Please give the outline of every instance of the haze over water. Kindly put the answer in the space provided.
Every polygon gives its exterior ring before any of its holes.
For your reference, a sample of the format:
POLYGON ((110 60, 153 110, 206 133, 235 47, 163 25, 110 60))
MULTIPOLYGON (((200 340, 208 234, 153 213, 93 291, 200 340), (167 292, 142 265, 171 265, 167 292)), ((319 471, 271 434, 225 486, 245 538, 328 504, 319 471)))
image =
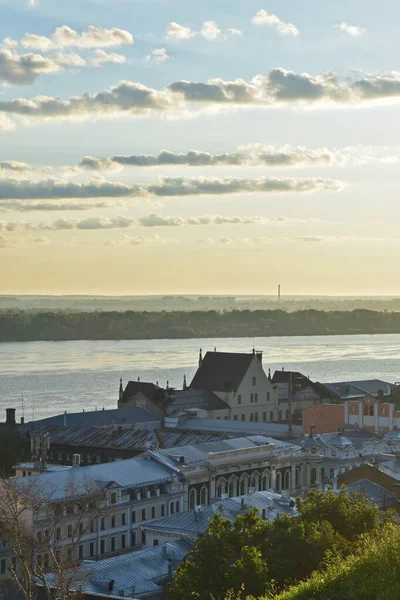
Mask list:
POLYGON ((16 407, 18 420, 22 414, 22 398, 26 420, 36 419, 67 411, 72 412, 105 408, 115 408, 117 404, 119 380, 121 376, 125 385, 130 378, 157 382, 164 387, 168 380, 171 387, 181 387, 185 373, 189 383, 197 367, 199 348, 212 351, 215 347, 220 351, 249 352, 254 347, 258 350, 263 350, 263 364, 266 371, 278 369, 297 370, 314 380, 322 382, 379 378, 391 382, 400 381, 400 335, 360 335, 356 336, 327 336, 293 337, 200 339, 168 340, 37 342, 0 344, 0 420, 4 419, 5 407, 16 407))

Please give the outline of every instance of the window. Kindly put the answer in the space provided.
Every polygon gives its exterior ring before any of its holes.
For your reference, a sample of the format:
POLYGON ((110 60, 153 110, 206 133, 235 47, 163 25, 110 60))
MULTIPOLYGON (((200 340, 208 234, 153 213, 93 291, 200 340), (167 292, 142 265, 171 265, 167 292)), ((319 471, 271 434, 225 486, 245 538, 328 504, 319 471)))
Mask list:
POLYGON ((254 414, 252 413, 250 413, 250 421, 253 422, 254 420, 254 414))
POLYGON ((99 464, 101 463, 101 459, 100 455, 97 455, 96 458, 96 463, 99 464))
POLYGON ((272 422, 274 420, 273 417, 273 411, 270 411, 270 421, 272 422))
POLYGON ((266 422, 267 420, 267 413, 265 412, 263 412, 263 422, 266 422))
POLYGON ((152 519, 156 518, 156 508, 154 505, 151 510, 151 517, 152 519))
POLYGON ((68 538, 72 538, 72 525, 68 525, 68 538))
POLYGON ((251 394, 250 397, 250 402, 253 403, 253 394, 251 394))
POLYGON ((5 574, 6 573, 6 569, 7 565, 6 559, 2 559, 0 565, 0 572, 1 574, 5 574))
POLYGON ((61 538, 61 528, 59 527, 57 527, 56 532, 56 540, 60 540, 61 538))
POLYGON ((111 519, 111 528, 115 528, 116 526, 116 520, 115 516, 112 516, 111 519))
POLYGON ((270 392, 267 392, 266 395, 266 399, 268 403, 270 400, 270 392))
POLYGON ((254 396, 254 401, 257 402, 258 402, 258 393, 255 393, 254 396))
POLYGON ((111 504, 116 504, 117 500, 117 496, 116 492, 112 492, 114 493, 111 493, 111 504))
POLYGON ((245 421, 245 414, 242 414, 241 416, 241 420, 244 421, 245 421))
POLYGON ((121 518, 121 524, 122 526, 126 525, 126 513, 122 513, 121 518))
POLYGON ((255 422, 258 422, 258 413, 255 413, 254 418, 255 422))
POLYGON ((83 545, 79 545, 79 560, 82 560, 83 558, 83 545))
POLYGON ((111 550, 113 553, 116 549, 116 537, 111 537, 111 550))
POLYGON ((144 509, 146 508, 142 509, 141 514, 141 519, 142 521, 146 520, 146 509, 144 509))
POLYGON ((83 522, 80 522, 79 525, 79 535, 82 536, 83 534, 83 522))
POLYGON ((125 534, 122 534, 121 537, 121 548, 124 549, 126 548, 126 538, 125 534))
POLYGON ((23 473, 23 477, 26 477, 26 472, 24 469, 23 473))
POLYGON ((161 506, 161 516, 165 516, 165 506, 163 503, 161 506))
POLYGON ((289 411, 287 408, 286 413, 286 419, 289 419, 289 411))
POLYGON ((132 511, 132 522, 135 523, 136 521, 136 511, 134 511, 136 510, 132 511))
POLYGON ((105 553, 105 539, 101 539, 100 542, 100 553, 103 554, 105 553))
POLYGON ((242 398, 240 394, 238 396, 238 405, 240 405, 241 404, 242 398))
POLYGON ((87 462, 88 464, 92 464, 92 456, 88 454, 87 457, 87 462))
POLYGON ((158 539, 153 539, 153 546, 158 546, 159 544, 159 543, 158 539))
POLYGON ((136 533, 137 532, 133 531, 131 533, 131 545, 132 547, 136 545, 136 533))
POLYGON ((282 410, 279 410, 278 413, 278 420, 281 421, 282 419, 282 410))
POLYGON ((92 557, 94 556, 95 552, 95 546, 94 542, 91 542, 89 546, 89 556, 92 557))
POLYGON ((179 499, 177 502, 176 500, 175 508, 177 513, 181 512, 180 511, 180 504, 179 499))
POLYGON ((234 420, 238 421, 236 420, 238 420, 238 415, 234 415, 234 420))
POLYGON ((174 514, 174 504, 172 501, 170 504, 170 513, 171 515, 174 514))
POLYGON ((142 531, 142 544, 145 544, 146 542, 146 535, 144 531, 142 531))
POLYGON ((256 386, 256 378, 254 375, 252 378, 252 385, 255 386, 256 386))
POLYGON ((102 531, 105 530, 105 518, 103 518, 105 517, 101 518, 100 524, 100 528, 102 531))
POLYGON ((95 523, 93 519, 90 523, 90 533, 94 533, 95 527, 95 523))

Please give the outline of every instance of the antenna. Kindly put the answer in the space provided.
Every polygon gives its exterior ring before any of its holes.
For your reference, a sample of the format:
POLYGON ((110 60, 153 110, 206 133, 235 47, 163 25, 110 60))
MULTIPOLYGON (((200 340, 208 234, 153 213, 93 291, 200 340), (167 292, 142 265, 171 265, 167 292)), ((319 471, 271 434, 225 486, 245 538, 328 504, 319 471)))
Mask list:
POLYGON ((278 284, 278 301, 280 301, 281 297, 281 286, 282 285, 278 284))
POLYGON ((21 410, 23 419, 25 417, 24 408, 24 397, 22 393, 21 396, 21 410))

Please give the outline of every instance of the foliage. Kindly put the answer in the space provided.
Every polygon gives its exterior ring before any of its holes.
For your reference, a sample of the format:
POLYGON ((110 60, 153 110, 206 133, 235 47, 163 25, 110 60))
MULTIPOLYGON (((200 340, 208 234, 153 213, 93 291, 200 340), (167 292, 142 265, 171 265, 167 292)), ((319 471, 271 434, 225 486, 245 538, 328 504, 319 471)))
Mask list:
POLYGON ((148 312, 144 311, 106 312, 74 312, 70 311, 50 312, 36 312, 17 310, 0 311, 0 342, 18 341, 63 340, 144 339, 210 337, 239 337, 348 334, 400 333, 400 312, 381 312, 366 310, 340 311, 330 311, 304 310, 292 312, 286 312, 282 310, 235 310, 224 312, 214 311, 172 311, 148 312))
POLYGON ((298 516, 291 518, 284 515, 274 521, 263 521, 255 509, 251 509, 231 523, 218 514, 211 520, 207 534, 200 536, 193 550, 177 571, 174 582, 168 587, 167 600, 219 600, 225 597, 228 591, 237 598, 243 600, 250 595, 257 597, 267 593, 271 598, 275 591, 306 578, 323 565, 324 557, 333 552, 341 557, 348 556, 365 533, 373 534, 378 531, 381 523, 378 508, 369 503, 363 495, 349 492, 343 489, 336 495, 332 490, 325 495, 321 492, 310 492, 305 499, 298 501, 298 516))
POLYGON ((277 600, 393 600, 400 597, 400 526, 392 523, 385 525, 381 532, 364 535, 357 546, 357 551, 345 558, 337 554, 328 558, 327 563, 324 569, 313 574, 308 580, 289 589, 276 597, 277 600))

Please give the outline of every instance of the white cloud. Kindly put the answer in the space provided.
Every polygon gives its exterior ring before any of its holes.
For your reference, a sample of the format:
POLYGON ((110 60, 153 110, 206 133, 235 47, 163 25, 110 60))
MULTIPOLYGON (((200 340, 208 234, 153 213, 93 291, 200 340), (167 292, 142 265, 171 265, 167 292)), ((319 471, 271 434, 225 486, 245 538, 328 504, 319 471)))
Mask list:
POLYGON ((48 37, 29 33, 22 38, 21 42, 24 47, 42 51, 43 52, 54 49, 72 47, 82 48, 86 49, 119 46, 126 44, 133 44, 134 40, 132 34, 125 30, 116 28, 108 29, 98 28, 91 25, 84 31, 80 34, 66 25, 56 28, 55 32, 48 37))
POLYGON ((190 109, 192 115, 206 107, 241 106, 270 107, 281 105, 306 105, 333 104, 357 106, 369 102, 377 103, 389 99, 398 101, 400 97, 400 72, 391 72, 386 74, 366 75, 352 80, 340 81, 335 73, 326 73, 315 76, 305 73, 299 74, 279 68, 271 70, 267 76, 258 75, 249 81, 238 79, 234 81, 227 81, 220 79, 212 79, 205 83, 189 81, 178 81, 159 91, 135 82, 121 81, 111 88, 93 95, 73 96, 65 100, 41 95, 30 99, 18 98, 0 101, 0 113, 27 119, 50 119, 102 117, 113 115, 138 115, 147 116, 153 112, 177 116, 185 116, 190 109))
POLYGON ((200 33, 205 39, 209 41, 214 40, 221 36, 221 31, 216 22, 214 21, 205 21, 200 32, 200 33))
POLYGON ((2 44, 0 45, 11 50, 16 50, 18 46, 18 41, 13 39, 9 37, 5 37, 7 38, 4 38, 2 44))
POLYGON ((241 30, 234 28, 229 28, 228 31, 231 35, 243 36, 241 35, 243 35, 241 30))
POLYGON ((252 23, 256 25, 263 25, 275 28, 278 33, 282 35, 289 36, 298 36, 300 32, 296 26, 291 23, 284 22, 277 16, 262 9, 256 13, 256 15, 252 19, 252 23))
POLYGON ((50 243, 50 239, 43 236, 39 237, 25 236, 14 236, 16 235, 8 236, 0 235, 0 249, 3 249, 19 247, 29 247, 43 245, 50 243))
POLYGON ((344 22, 340 24, 335 25, 332 27, 340 29, 343 33, 344 33, 352 37, 359 37, 367 33, 367 29, 364 28, 359 26, 354 25, 350 25, 344 22))
POLYGON ((166 33, 166 37, 170 39, 182 40, 186 40, 194 37, 197 34, 190 27, 182 26, 175 22, 170 22, 167 26, 166 33))
POLYGON ((225 195, 247 193, 297 193, 323 191, 340 191, 345 185, 341 182, 336 180, 319 178, 292 178, 262 177, 253 179, 243 178, 208 178, 200 177, 187 179, 179 177, 174 178, 164 177, 153 183, 145 185, 128 185, 120 182, 108 181, 102 178, 90 178, 80 183, 76 183, 61 179, 49 178, 40 180, 11 178, 0 178, 0 201, 19 200, 40 200, 106 198, 141 197, 155 196, 160 197, 207 195, 225 195))
POLYGON ((160 64, 166 61, 169 57, 165 48, 156 48, 151 51, 151 54, 146 57, 146 60, 152 60, 158 64, 160 64))
POLYGON ((104 209, 115 208, 124 204, 119 200, 111 200, 96 202, 89 201, 87 202, 78 202, 74 200, 68 201, 50 201, 36 202, 28 199, 26 200, 22 200, 0 201, 0 211, 6 212, 9 211, 26 213, 27 212, 43 212, 86 211, 96 209, 104 209))
POLYGON ((98 49, 94 52, 94 56, 91 61, 92 66, 97 68, 101 67, 105 64, 123 64, 127 62, 127 58, 123 55, 115 53, 108 53, 101 49, 98 49))

